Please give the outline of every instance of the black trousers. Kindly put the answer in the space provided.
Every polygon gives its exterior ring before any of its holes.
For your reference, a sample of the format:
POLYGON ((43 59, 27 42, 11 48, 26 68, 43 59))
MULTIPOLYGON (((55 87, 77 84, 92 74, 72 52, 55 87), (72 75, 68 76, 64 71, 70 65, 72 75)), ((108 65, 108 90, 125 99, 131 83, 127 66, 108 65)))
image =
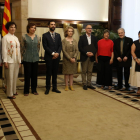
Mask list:
POLYGON ((38 62, 23 62, 24 66, 24 80, 25 78, 24 87, 24 93, 29 93, 30 83, 30 78, 31 80, 31 88, 32 92, 36 92, 37 84, 37 78, 38 66, 38 62))
POLYGON ((50 85, 51 77, 52 75, 52 84, 54 89, 58 88, 57 87, 57 75, 59 64, 60 58, 55 59, 47 60, 46 61, 46 89, 50 89, 51 83, 50 85))
POLYGON ((128 84, 130 72, 130 67, 122 67, 117 67, 117 72, 118 86, 121 87, 122 87, 123 83, 123 68, 124 68, 124 73, 125 83, 125 87, 129 87, 129 82, 128 84))
POLYGON ((96 81, 97 84, 107 86, 111 86, 112 84, 112 65, 109 64, 110 62, 111 57, 105 56, 98 56, 98 62, 99 64, 98 65, 100 66, 98 70, 97 71, 97 83, 96 81))

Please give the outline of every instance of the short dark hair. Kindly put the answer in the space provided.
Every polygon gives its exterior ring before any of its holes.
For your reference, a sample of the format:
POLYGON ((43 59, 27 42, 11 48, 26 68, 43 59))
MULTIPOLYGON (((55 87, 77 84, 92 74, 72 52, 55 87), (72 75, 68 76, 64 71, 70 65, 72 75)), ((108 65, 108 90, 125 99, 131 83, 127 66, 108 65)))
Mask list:
POLYGON ((35 23, 28 23, 27 28, 26 26, 27 33, 29 33, 29 29, 33 26, 37 27, 36 26, 35 23))
POLYGON ((15 28, 17 28, 17 26, 15 22, 9 21, 11 22, 7 22, 5 26, 6 29, 9 30, 9 28, 11 25, 15 25, 15 28))
POLYGON ((139 36, 140 32, 140 30, 138 33, 139 36))
POLYGON ((105 29, 103 33, 104 36, 105 33, 109 33, 110 36, 110 31, 107 29, 105 29))
POLYGON ((49 26, 51 22, 55 22, 56 24, 56 21, 55 20, 51 20, 48 22, 48 26, 49 26))

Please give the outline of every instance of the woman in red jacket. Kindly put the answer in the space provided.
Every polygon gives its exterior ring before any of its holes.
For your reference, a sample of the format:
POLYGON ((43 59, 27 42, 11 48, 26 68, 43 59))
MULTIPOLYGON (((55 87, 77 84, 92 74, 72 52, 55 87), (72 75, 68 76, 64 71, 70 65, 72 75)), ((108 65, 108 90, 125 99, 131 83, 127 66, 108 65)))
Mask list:
POLYGON ((98 69, 97 74, 97 84, 102 85, 101 89, 102 88, 105 88, 103 87, 108 86, 108 89, 111 89, 112 83, 112 65, 114 56, 113 49, 114 44, 112 40, 109 39, 110 31, 106 29, 103 34, 103 39, 99 40, 98 43, 98 50, 96 56, 96 63, 98 63, 97 65, 98 69))

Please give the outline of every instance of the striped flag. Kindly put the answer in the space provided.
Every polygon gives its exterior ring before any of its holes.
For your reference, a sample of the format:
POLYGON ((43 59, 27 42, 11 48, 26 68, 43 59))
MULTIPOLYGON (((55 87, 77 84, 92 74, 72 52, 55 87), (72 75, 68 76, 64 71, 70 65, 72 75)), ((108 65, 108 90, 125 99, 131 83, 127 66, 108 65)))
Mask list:
POLYGON ((4 9, 3 19, 2 32, 2 36, 5 36, 8 32, 9 31, 5 28, 5 24, 10 21, 11 21, 11 15, 10 4, 10 0, 5 0, 5 4, 4 9))

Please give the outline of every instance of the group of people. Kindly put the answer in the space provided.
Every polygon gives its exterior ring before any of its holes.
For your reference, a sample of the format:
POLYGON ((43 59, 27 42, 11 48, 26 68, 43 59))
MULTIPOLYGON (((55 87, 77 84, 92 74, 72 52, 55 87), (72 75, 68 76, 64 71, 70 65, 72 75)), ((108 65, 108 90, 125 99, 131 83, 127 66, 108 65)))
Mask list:
MULTIPOLYGON (((61 38, 60 34, 55 32, 56 24, 54 20, 50 20, 48 24, 49 31, 43 34, 42 38, 42 42, 45 52, 44 59, 46 63, 46 89, 45 94, 49 94, 51 85, 51 76, 52 78, 52 92, 61 93, 57 87, 57 73, 59 65, 61 49, 63 53, 63 66, 62 73, 64 74, 65 84, 65 91, 71 90, 74 91, 73 84, 73 74, 77 73, 77 58, 79 50, 80 52, 80 58, 82 69, 82 74, 81 72, 83 88, 84 90, 91 89, 96 89, 92 85, 91 81, 94 62, 96 60, 97 72, 97 84, 101 85, 101 88, 105 88, 107 86, 110 90, 112 87, 112 66, 113 62, 116 63, 117 71, 118 86, 115 88, 120 90, 123 86, 123 69, 124 67, 125 86, 128 91, 130 86, 128 82, 129 80, 131 61, 132 60, 131 53, 133 57, 131 81, 132 85, 138 87, 138 94, 140 94, 140 83, 139 79, 140 65, 140 45, 140 39, 133 43, 132 39, 125 36, 125 32, 123 28, 119 28, 118 31, 119 38, 114 41, 109 39, 110 32, 106 29, 103 34, 103 39, 97 41, 97 38, 91 34, 92 32, 92 25, 87 25, 85 29, 86 33, 87 34, 81 35, 78 43, 73 37, 74 33, 74 29, 71 25, 66 27, 64 33, 65 38, 61 42, 61 38)), ((8 34, 3 37, 2 42, 2 57, 5 69, 6 86, 7 86, 6 92, 9 99, 16 99, 15 95, 19 95, 16 91, 16 83, 18 76, 19 69, 21 66, 21 60, 23 60, 24 70, 24 95, 27 96, 29 95, 30 83, 31 80, 31 90, 34 95, 38 95, 37 88, 37 79, 40 44, 40 37, 35 34, 36 29, 36 25, 33 23, 29 23, 27 26, 27 33, 23 35, 20 43, 18 39, 14 34, 17 28, 15 22, 9 22, 4 26, 8 30, 8 34)), ((139 33, 139 39, 140 37, 140 31, 139 33)))

